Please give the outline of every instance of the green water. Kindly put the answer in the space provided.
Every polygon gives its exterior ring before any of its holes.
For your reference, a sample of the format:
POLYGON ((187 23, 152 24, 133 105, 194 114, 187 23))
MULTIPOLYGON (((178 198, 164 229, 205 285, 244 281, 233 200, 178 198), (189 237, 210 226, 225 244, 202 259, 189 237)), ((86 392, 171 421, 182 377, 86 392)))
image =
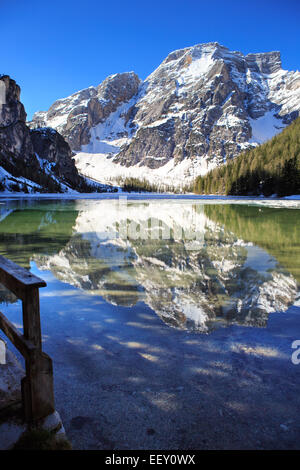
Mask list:
MULTIPOLYGON (((149 307, 167 324, 173 327, 203 332, 233 323, 257 326, 266 326, 269 314, 275 311, 284 311, 296 300, 300 278, 300 250, 299 209, 275 208, 234 204, 205 204, 198 200, 169 199, 120 201, 103 199, 99 200, 50 201, 42 200, 3 201, 0 207, 0 253, 28 269, 33 267, 38 275, 51 271, 57 282, 66 283, 93 296, 97 296, 117 308, 138 306, 142 310, 145 306, 149 307)), ((2 300, 13 302, 14 296, 1 289, 2 300)))

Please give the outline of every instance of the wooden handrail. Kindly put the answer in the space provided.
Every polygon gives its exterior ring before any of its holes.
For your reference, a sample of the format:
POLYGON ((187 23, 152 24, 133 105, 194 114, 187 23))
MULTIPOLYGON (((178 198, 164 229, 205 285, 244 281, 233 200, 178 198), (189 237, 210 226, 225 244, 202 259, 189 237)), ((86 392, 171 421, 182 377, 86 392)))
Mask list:
POLYGON ((1 283, 15 294, 18 298, 23 299, 26 295, 26 293, 29 289, 34 288, 46 287, 46 282, 34 275, 24 268, 21 267, 10 260, 5 258, 0 255, 0 283, 1 283))
POLYGON ((23 334, 21 334, 13 324, 0 312, 0 328, 25 358, 26 372, 26 376, 22 380, 22 400, 26 422, 34 423, 44 418, 55 411, 54 401, 53 380, 53 372, 52 361, 50 357, 42 351, 42 344, 40 318, 39 288, 46 287, 45 281, 32 274, 27 270, 0 255, 0 282, 22 300, 23 326, 23 334))

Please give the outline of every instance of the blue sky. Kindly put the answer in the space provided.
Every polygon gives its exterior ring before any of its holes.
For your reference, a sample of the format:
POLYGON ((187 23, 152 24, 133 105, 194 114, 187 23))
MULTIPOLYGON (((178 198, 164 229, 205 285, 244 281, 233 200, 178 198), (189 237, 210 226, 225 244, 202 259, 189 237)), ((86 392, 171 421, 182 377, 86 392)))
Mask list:
POLYGON ((229 0, 225 1, 213 0, 153 0, 149 2, 109 0, 52 0, 48 2, 39 0, 0 0, 0 27, 2 42, 0 72, 10 75, 22 88, 21 98, 30 119, 34 111, 47 109, 55 100, 92 85, 98 85, 110 74, 134 70, 143 80, 152 72, 171 51, 204 42, 216 41, 233 50, 238 50, 244 53, 280 50, 284 69, 300 70, 300 42, 299 38, 300 10, 300 0, 229 0))

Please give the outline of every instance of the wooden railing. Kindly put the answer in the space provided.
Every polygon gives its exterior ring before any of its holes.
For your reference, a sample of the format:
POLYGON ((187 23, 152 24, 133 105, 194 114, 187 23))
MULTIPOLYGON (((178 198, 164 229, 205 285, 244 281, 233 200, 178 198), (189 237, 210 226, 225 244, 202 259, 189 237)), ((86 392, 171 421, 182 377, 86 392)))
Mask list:
POLYGON ((50 357, 42 351, 39 296, 39 288, 46 287, 46 283, 41 279, 35 276, 28 271, 0 255, 0 282, 20 299, 22 300, 23 324, 23 335, 0 311, 0 328, 10 340, 25 359, 26 376, 22 380, 21 384, 22 396, 22 400, 25 420, 29 423, 34 423, 44 418, 55 411, 54 401, 53 380, 53 372, 52 361, 50 357))

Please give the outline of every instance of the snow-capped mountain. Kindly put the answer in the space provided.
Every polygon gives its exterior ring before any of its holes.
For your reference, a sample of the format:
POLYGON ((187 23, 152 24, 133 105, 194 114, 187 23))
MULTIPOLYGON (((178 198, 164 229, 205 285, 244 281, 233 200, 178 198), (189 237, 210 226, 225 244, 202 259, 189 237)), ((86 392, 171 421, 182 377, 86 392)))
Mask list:
POLYGON ((115 183, 120 178, 131 176, 169 184, 182 184, 233 158, 243 150, 257 145, 272 137, 300 114, 300 72, 282 70, 280 52, 259 53, 244 55, 239 52, 233 52, 217 43, 206 43, 172 52, 152 74, 142 83, 134 72, 112 75, 97 87, 91 87, 55 102, 48 111, 35 113, 30 127, 48 126, 57 129, 65 138, 76 153, 75 162, 80 172, 104 182, 115 183))

